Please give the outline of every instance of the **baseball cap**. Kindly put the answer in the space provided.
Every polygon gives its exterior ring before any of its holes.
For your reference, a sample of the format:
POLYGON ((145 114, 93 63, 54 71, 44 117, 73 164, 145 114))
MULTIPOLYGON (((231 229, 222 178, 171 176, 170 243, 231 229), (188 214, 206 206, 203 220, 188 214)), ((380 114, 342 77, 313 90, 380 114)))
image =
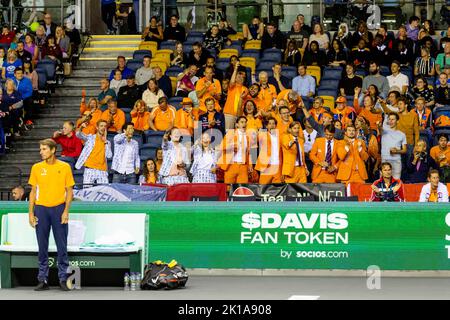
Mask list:
POLYGON ((336 103, 346 103, 347 101, 347 99, 343 96, 341 96, 337 98, 336 103))
POLYGON ((188 104, 194 105, 193 104, 193 103, 192 99, 188 97, 184 97, 181 104, 183 105, 188 104))

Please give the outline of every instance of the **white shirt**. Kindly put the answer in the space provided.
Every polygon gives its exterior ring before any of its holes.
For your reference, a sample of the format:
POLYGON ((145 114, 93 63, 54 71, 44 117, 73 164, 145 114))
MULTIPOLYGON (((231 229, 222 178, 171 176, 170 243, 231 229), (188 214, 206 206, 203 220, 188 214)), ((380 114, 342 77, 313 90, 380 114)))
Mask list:
POLYGON ((211 151, 207 150, 208 151, 201 152, 200 156, 199 156, 195 159, 197 162, 197 170, 211 170, 214 166, 215 168, 215 160, 211 151))
POLYGON ((309 153, 311 150, 316 139, 317 135, 317 131, 315 130, 314 129, 312 133, 308 133, 306 129, 304 130, 303 131, 305 140, 304 147, 304 151, 305 153, 309 153))
POLYGON ((245 158, 247 147, 247 145, 246 132, 242 132, 241 130, 238 130, 238 149, 236 153, 234 154, 233 161, 235 163, 245 163, 246 157, 245 158), (243 149, 242 147, 243 145, 243 149))
MULTIPOLYGON (((439 183, 437 188, 438 202, 449 202, 449 199, 448 190, 445 184, 441 183, 439 183)), ((419 202, 428 202, 431 192, 431 183, 429 183, 424 185, 421 191, 419 202)))
POLYGON ((399 89, 403 91, 403 87, 405 86, 409 86, 409 78, 405 75, 401 73, 400 72, 397 76, 391 75, 387 77, 387 78, 389 85, 390 89, 391 88, 395 86, 399 88, 399 89))
POLYGON ((132 141, 128 142, 128 139, 125 143, 124 154, 123 152, 123 157, 119 163, 118 170, 116 171, 122 174, 129 174, 134 173, 135 169, 134 167, 133 148, 131 142, 132 141))
POLYGON ((279 165, 280 160, 279 155, 279 142, 278 135, 276 130, 274 130, 270 133, 271 145, 271 156, 269 162, 270 165, 279 165))

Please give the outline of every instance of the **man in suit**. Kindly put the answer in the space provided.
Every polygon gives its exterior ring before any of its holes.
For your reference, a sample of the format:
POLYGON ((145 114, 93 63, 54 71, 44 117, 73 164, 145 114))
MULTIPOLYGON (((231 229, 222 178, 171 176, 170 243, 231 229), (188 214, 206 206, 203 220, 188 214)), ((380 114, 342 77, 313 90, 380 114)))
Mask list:
POLYGON ((337 154, 340 161, 339 167, 337 175, 337 180, 343 183, 355 182, 364 183, 368 178, 365 162, 369 156, 367 152, 365 142, 356 138, 356 129, 353 125, 349 124, 345 130, 344 140, 340 141, 337 146, 337 154))
POLYGON ((324 130, 325 134, 325 137, 317 138, 314 143, 309 155, 310 159, 314 164, 311 177, 313 183, 336 183, 336 176, 338 168, 337 145, 337 140, 334 139, 335 129, 333 125, 327 125, 324 130))
POLYGON ((285 183, 306 183, 309 172, 306 166, 304 147, 303 142, 300 138, 301 125, 299 121, 294 121, 289 126, 289 131, 282 136, 282 148, 283 156, 282 173, 285 183))
POLYGON ((250 159, 250 151, 252 144, 251 140, 246 131, 247 124, 247 120, 244 116, 240 116, 236 121, 236 129, 232 129, 228 131, 222 142, 222 155, 221 155, 218 163, 221 169, 225 172, 224 177, 224 183, 228 184, 232 184, 236 183, 240 184, 244 184, 248 183, 248 174, 253 172, 253 168, 250 159))
POLYGON ((279 132, 277 129, 277 120, 271 116, 267 121, 266 127, 267 131, 261 131, 258 136, 260 152, 254 169, 260 171, 260 176, 259 183, 261 184, 282 183, 281 167, 282 161, 282 156, 279 132))

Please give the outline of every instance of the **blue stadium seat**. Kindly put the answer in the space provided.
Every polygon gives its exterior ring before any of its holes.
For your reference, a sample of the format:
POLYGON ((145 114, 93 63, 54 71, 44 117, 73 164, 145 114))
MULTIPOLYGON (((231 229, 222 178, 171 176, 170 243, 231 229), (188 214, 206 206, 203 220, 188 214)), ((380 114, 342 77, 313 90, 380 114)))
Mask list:
POLYGON ((209 54, 210 56, 215 58, 216 60, 217 56, 217 51, 214 49, 205 49, 205 48, 202 50, 206 50, 209 54))
POLYGON ((140 148, 143 144, 143 135, 140 133, 134 133, 133 138, 133 139, 137 141, 140 148))
POLYGON ((173 97, 168 100, 169 105, 171 105, 177 109, 178 111, 181 107, 181 103, 183 99, 183 97, 173 97))
POLYGON ((152 57, 152 52, 149 50, 135 50, 133 54, 133 58, 134 60, 138 60, 142 61, 146 55, 152 57))
POLYGON ((408 75, 409 83, 411 84, 415 83, 414 82, 413 68, 410 66, 406 67, 401 67, 401 73, 406 75, 407 77, 408 75))
POLYGON ((157 145, 160 147, 162 143, 163 136, 155 135, 151 135, 153 136, 147 136, 146 139, 146 144, 150 144, 154 146, 158 146, 157 145))
POLYGON ((152 159, 156 158, 156 152, 159 147, 152 145, 145 144, 140 147, 139 152, 141 159, 147 159, 152 158, 152 159))
POLYGON ((268 60, 272 61, 281 62, 282 58, 282 52, 278 49, 267 49, 263 51, 262 56, 262 60, 268 60))
POLYGON ((263 69, 272 70, 273 67, 275 63, 278 63, 274 61, 265 61, 261 60, 257 65, 257 69, 263 69))
POLYGON ((149 139, 153 139, 150 137, 154 137, 156 136, 162 138, 165 133, 164 131, 158 131, 148 130, 144 132, 144 143, 150 142, 149 141, 149 139))
POLYGON ((298 75, 297 68, 292 66, 283 66, 282 69, 281 74, 286 77, 292 80, 294 78, 298 75))
POLYGON ((198 42, 202 43, 204 41, 204 37, 203 34, 194 34, 190 33, 187 37, 186 43, 193 43, 198 42))
POLYGON ((131 122, 132 119, 130 113, 125 113, 125 123, 127 123, 131 122))
POLYGON ((219 61, 221 62, 216 62, 215 67, 219 70, 225 71, 228 66, 230 65, 229 61, 225 62, 226 61, 219 61))
POLYGON ((192 51, 193 45, 192 47, 192 43, 184 43, 183 46, 183 50, 189 57, 189 53, 192 51))
POLYGON ((337 96, 337 88, 336 90, 330 89, 321 89, 319 86, 317 95, 320 96, 332 96, 336 98, 337 96))
POLYGON ((429 85, 433 86, 434 89, 435 85, 435 80, 436 80, 434 76, 430 76, 432 77, 427 77, 425 78, 427 82, 427 85, 429 85))
POLYGON ((327 67, 325 68, 324 68, 322 80, 340 80, 342 76, 342 68, 331 68, 327 67))
POLYGON ((141 60, 135 59, 130 59, 132 60, 128 60, 126 65, 127 67, 128 68, 135 72, 140 68, 144 65, 143 64, 141 60))
POLYGON ((387 66, 382 66, 381 64, 380 69, 380 74, 386 77, 392 74, 390 68, 387 66))
POLYGON ((257 66, 260 60, 260 52, 259 50, 249 49, 247 50, 243 50, 241 56, 244 57, 253 57, 257 60, 256 61, 257 66))
POLYGON ((168 41, 164 41, 160 43, 160 49, 164 49, 175 50, 176 48, 176 42, 174 41, 170 41, 170 40, 168 41))
POLYGON ((75 170, 73 171, 73 175, 75 182, 76 185, 81 185, 76 189, 81 189, 82 187, 83 181, 84 169, 79 169, 81 170, 75 170))
POLYGON ((322 89, 330 89, 337 90, 339 86, 339 80, 325 79, 326 80, 321 80, 319 88, 322 89))
POLYGON ((224 46, 224 49, 236 49, 238 52, 239 57, 242 53, 242 49, 243 50, 241 45, 237 44, 233 44, 229 46, 224 46))
POLYGON ((347 101, 346 105, 347 103, 347 106, 353 107, 354 103, 354 96, 346 96, 347 101))
POLYGON ((177 77, 178 75, 184 71, 183 68, 176 66, 171 66, 166 70, 165 75, 169 77, 177 77))
POLYGON ((47 74, 45 70, 37 68, 36 71, 38 75, 38 90, 41 92, 47 92, 47 74))
POLYGON ((355 71, 355 75, 357 75, 363 77, 363 78, 367 76, 368 74, 368 72, 364 69, 357 68, 355 71))
POLYGON ((39 69, 45 70, 47 77, 47 83, 52 83, 52 84, 56 83, 56 62, 52 60, 49 60, 45 59, 40 61, 39 61, 36 68, 39 69))
POLYGON ((433 119, 437 119, 438 117, 442 115, 446 115, 446 116, 450 117, 450 105, 445 105, 447 106, 439 107, 435 107, 433 111, 433 119))

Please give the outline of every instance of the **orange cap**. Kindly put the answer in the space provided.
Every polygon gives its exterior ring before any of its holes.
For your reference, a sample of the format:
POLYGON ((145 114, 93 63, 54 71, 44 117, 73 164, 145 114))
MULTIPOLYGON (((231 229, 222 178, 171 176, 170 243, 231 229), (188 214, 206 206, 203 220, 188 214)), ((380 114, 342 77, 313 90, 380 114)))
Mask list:
POLYGON ((192 99, 188 98, 190 97, 187 97, 183 98, 181 105, 182 103, 182 105, 186 104, 190 104, 193 105, 193 103, 192 99))
POLYGON ((336 101, 336 103, 346 103, 347 101, 345 97, 343 96, 339 96, 336 101))

